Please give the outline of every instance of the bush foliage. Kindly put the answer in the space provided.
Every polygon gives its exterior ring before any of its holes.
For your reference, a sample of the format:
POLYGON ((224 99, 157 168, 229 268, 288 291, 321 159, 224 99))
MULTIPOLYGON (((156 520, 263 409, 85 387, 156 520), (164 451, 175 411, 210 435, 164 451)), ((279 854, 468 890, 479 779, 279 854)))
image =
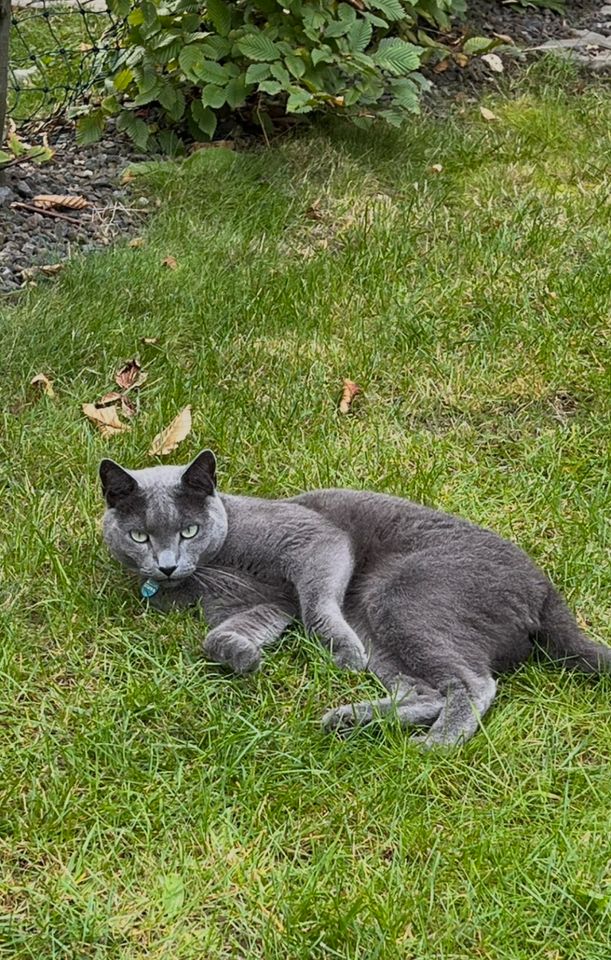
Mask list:
POLYGON ((417 22, 446 27, 450 16, 464 12, 465 0, 268 0, 206 0, 108 0, 113 13, 123 19, 123 50, 106 83, 108 94, 99 107, 79 119, 78 132, 82 143, 93 142, 102 132, 107 115, 116 115, 118 128, 124 130, 142 150, 152 146, 152 139, 163 149, 172 153, 180 144, 180 133, 186 130, 197 140, 213 138, 219 118, 235 110, 269 130, 278 114, 302 114, 322 110, 333 111, 362 124, 378 116, 396 126, 419 108, 419 93, 427 85, 419 69, 429 41, 417 22))

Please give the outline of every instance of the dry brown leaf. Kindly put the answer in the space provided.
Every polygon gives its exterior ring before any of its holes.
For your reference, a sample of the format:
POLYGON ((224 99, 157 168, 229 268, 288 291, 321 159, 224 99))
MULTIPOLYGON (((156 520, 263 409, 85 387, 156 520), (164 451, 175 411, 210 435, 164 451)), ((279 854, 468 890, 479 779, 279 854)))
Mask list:
POLYGON ((172 270, 176 270, 178 265, 177 260, 172 255, 165 257, 162 261, 162 265, 168 269, 172 270))
POLYGON ((438 174, 442 172, 443 172, 443 167, 441 164, 437 163, 432 165, 429 168, 430 172, 438 174))
POLYGON ((502 60, 497 54, 489 53, 481 56, 481 60, 486 63, 493 72, 500 73, 504 72, 504 65, 502 60))
POLYGON ((128 418, 132 418, 136 415, 137 411, 136 407, 126 395, 121 395, 120 399, 121 403, 121 409, 124 416, 128 418))
POLYGON ((341 399, 339 405, 339 412, 342 414, 347 414, 350 410, 353 401, 357 394, 361 392, 359 385, 352 381, 347 379, 344 379, 341 399))
POLYGON ((86 417, 97 426, 100 432, 104 438, 108 438, 129 430, 129 426, 121 422, 118 417, 117 408, 113 406, 99 408, 95 404, 87 403, 82 405, 82 410, 86 417))
POLYGON ((115 375, 115 383, 124 390, 130 390, 142 386, 147 378, 146 372, 142 370, 141 365, 138 360, 135 358, 126 363, 115 375))
POLYGON ((52 276, 64 269, 65 263, 57 263, 55 264, 36 265, 34 266, 21 269, 21 275, 24 280, 29 281, 35 280, 37 276, 41 274, 45 276, 52 276))
POLYGON ((305 210, 305 216, 309 219, 319 221, 323 219, 323 215, 319 208, 320 204, 320 200, 316 200, 305 210))
POLYGON ((191 430, 192 425, 191 410, 191 406, 188 405, 175 417, 170 424, 155 437, 149 450, 149 456, 164 456, 174 451, 179 444, 187 437, 191 430))
POLYGON ((128 246, 133 249, 137 249, 143 247, 145 244, 145 239, 142 237, 136 237, 129 241, 128 246))
POLYGON ((448 58, 444 58, 435 65, 433 69, 433 73, 440 74, 444 72, 449 68, 450 62, 448 58))
POLYGON ((115 391, 111 391, 100 398, 95 404, 96 407, 103 407, 115 404, 121 400, 122 395, 115 391))
POLYGON ((79 195, 75 196, 67 195, 42 194, 34 197, 32 203, 44 209, 56 207, 67 208, 75 210, 81 210, 89 207, 89 202, 83 197, 79 195))
POLYGON ((468 65, 470 61, 468 56, 462 52, 454 53, 454 59, 457 65, 464 69, 468 65))
POLYGON ((485 107, 481 106, 480 111, 481 116, 487 121, 495 121, 499 119, 492 111, 485 107))
POLYGON ((158 343, 160 338, 156 337, 143 337, 142 339, 141 337, 141 342, 146 345, 154 345, 158 343))
POLYGON ((95 404, 96 409, 115 405, 119 403, 124 416, 129 418, 134 417, 137 411, 135 406, 126 395, 115 391, 111 391, 99 399, 95 404))
POLYGON ((45 374, 40 373, 31 378, 30 384, 34 386, 38 386, 43 393, 50 398, 55 398, 55 393, 53 387, 53 381, 49 380, 45 374))
POLYGON ((515 42, 512 37, 506 34, 493 32, 493 36, 498 39, 502 41, 506 44, 515 46, 515 42))

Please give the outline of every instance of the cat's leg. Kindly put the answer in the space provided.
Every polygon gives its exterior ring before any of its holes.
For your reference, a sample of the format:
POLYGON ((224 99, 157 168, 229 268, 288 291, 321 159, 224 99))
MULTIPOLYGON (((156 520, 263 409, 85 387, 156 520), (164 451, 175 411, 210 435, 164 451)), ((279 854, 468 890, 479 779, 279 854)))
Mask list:
POLYGON ((440 692, 419 681, 404 678, 398 687, 390 696, 376 700, 343 704, 326 712, 321 719, 323 729, 327 732, 343 733, 357 726, 367 724, 392 714, 402 727, 430 725, 437 719, 444 705, 444 698, 440 692))
POLYGON ((416 699, 411 702, 401 702, 392 697, 382 698, 378 700, 344 704, 328 711, 322 717, 322 727, 327 732, 344 733, 357 726, 367 724, 392 714, 395 716, 401 727, 420 726, 430 726, 437 718, 443 706, 443 700, 440 696, 428 699, 416 699))
POLYGON ((438 717, 427 732, 413 735, 409 739, 426 749, 438 746, 453 746, 467 741, 479 728, 481 719, 493 702, 496 691, 496 683, 491 675, 480 675, 465 671, 449 682, 443 692, 444 702, 438 717))
POLYGON ((294 613, 288 606, 272 603, 262 603, 248 608, 232 615, 208 632, 203 645, 203 651, 207 658, 223 665, 240 674, 254 672, 260 665, 262 648, 278 639, 294 618, 294 613))
POLYGON ((347 588, 353 573, 353 557, 349 542, 343 538, 325 540, 317 554, 304 557, 299 570, 292 579, 298 594, 302 620, 307 631, 318 635, 331 652, 335 662, 339 667, 347 669, 365 669, 368 659, 362 642, 347 622, 342 612, 342 608, 347 588))

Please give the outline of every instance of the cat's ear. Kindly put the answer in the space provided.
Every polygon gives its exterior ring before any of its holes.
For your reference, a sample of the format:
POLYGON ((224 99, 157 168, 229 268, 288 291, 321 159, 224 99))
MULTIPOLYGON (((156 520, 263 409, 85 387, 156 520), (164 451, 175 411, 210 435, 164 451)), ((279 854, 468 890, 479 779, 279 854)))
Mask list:
POLYGON ((134 493, 137 488, 137 482, 130 474, 111 459, 103 459, 100 465, 99 472, 103 493, 107 503, 108 507, 113 508, 122 500, 134 493))
POLYGON ((216 483, 216 459, 211 450, 203 450, 186 468, 181 479, 183 484, 188 487, 192 491, 201 495, 213 495, 216 483))

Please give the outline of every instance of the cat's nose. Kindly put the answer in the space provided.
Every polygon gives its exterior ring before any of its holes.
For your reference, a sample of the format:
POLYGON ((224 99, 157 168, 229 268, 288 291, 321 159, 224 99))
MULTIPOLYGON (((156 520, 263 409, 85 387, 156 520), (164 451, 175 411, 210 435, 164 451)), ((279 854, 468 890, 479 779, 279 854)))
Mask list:
POLYGON ((176 569, 176 564, 171 566, 159 566, 159 570, 166 576, 169 578, 173 573, 176 569))

